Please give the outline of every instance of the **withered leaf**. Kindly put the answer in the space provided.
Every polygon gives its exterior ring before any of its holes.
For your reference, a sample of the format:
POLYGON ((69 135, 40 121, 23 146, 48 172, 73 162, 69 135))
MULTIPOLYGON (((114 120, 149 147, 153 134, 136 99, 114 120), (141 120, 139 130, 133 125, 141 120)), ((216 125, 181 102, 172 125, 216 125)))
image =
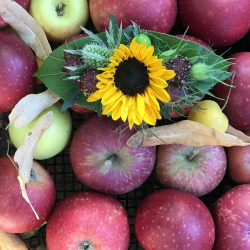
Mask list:
POLYGON ((39 219, 39 218, 30 202, 28 197, 27 194, 25 186, 29 181, 31 171, 33 163, 33 156, 36 146, 44 132, 50 127, 53 117, 53 113, 54 112, 50 111, 49 112, 42 116, 36 123, 29 133, 25 138, 15 153, 14 157, 14 161, 18 164, 19 168, 19 171, 18 178, 22 192, 22 195, 25 200, 29 203, 37 218, 39 219))
POLYGON ((142 131, 138 131, 127 140, 127 145, 132 148, 152 146, 164 144, 180 144, 192 146, 215 145, 219 145, 227 147, 234 146, 243 146, 250 145, 250 137, 246 136, 241 132, 229 126, 228 131, 224 133, 196 122, 188 120, 185 120, 168 125, 165 125, 151 128, 142 131))
POLYGON ((31 17, 29 13, 17 3, 11 0, 0 0, 0 15, 4 21, 8 23, 14 29, 15 29, 24 42, 28 44, 32 48, 38 58, 45 60, 48 54, 52 53, 51 47, 44 32, 42 28, 33 17, 31 17))
POLYGON ((49 107, 55 103, 60 99, 57 95, 53 94, 50 90, 47 90, 43 92, 38 94, 30 94, 21 99, 16 105, 13 109, 9 115, 9 124, 7 128, 13 123, 14 123, 15 127, 22 127, 29 123, 31 121, 45 109, 49 107))
POLYGON ((0 229, 0 250, 28 250, 28 249, 23 241, 15 234, 9 233, 4 231, 0 229))

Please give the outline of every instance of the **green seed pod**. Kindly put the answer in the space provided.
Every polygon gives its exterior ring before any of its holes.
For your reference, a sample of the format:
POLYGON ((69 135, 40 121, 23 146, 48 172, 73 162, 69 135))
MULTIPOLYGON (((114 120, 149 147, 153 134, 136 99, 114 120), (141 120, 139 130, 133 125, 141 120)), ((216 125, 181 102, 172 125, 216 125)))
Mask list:
POLYGON ((190 73, 191 77, 197 80, 201 80, 199 81, 206 80, 208 77, 209 79, 209 66, 203 63, 196 63, 198 64, 194 64, 191 68, 190 73))
POLYGON ((87 66, 90 68, 100 68, 107 67, 109 63, 109 59, 112 55, 113 57, 113 50, 111 50, 106 47, 101 46, 97 44, 87 44, 82 50, 82 58, 87 66))

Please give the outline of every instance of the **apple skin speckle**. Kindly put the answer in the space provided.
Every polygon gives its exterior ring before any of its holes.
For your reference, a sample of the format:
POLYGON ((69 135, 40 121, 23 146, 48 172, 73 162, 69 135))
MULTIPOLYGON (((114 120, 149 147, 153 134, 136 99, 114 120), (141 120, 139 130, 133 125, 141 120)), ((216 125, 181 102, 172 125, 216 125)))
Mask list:
POLYGON ((111 12, 114 15, 119 25, 122 20, 122 27, 125 28, 132 24, 131 19, 139 25, 141 29, 150 30, 165 33, 169 33, 173 26, 177 16, 177 0, 142 0, 144 1, 132 0, 125 1, 123 0, 90 0, 89 3, 90 15, 96 28, 99 32, 103 32, 108 26, 111 12))
POLYGON ((228 46, 233 44, 239 40, 248 32, 250 24, 250 1, 246 0, 178 0, 178 14, 181 22, 184 28, 188 28, 188 34, 192 35, 201 39, 208 43, 214 47, 223 47, 228 46))
POLYGON ((211 250, 215 239, 215 229, 212 217, 207 207, 195 196, 183 191, 171 189, 162 189, 154 192, 147 196, 140 204, 137 210, 134 223, 135 227, 135 235, 140 244, 144 249, 157 250, 177 249, 194 250, 211 250))
POLYGON ((95 191, 80 191, 68 196, 61 201, 54 210, 48 222, 46 233, 46 238, 48 249, 52 250, 71 249, 77 249, 84 242, 88 242, 92 245, 94 249, 110 250, 113 249, 126 250, 129 248, 130 234, 129 219, 126 211, 119 201, 112 197, 95 191))
MULTIPOLYGON (((229 98, 225 107, 223 110, 224 114, 227 116, 230 125, 237 129, 242 131, 250 129, 250 103, 249 99, 250 93, 250 81, 249 83, 250 75, 250 52, 239 52, 228 56, 229 61, 233 63, 228 69, 229 72, 235 72, 234 82, 229 96, 229 89, 231 88, 221 83, 217 83, 211 91, 215 96, 220 98, 224 100, 215 99, 222 108, 227 100, 228 94, 229 98)), ((223 81, 230 86, 232 83, 230 79, 223 81)))
POLYGON ((0 97, 0 112, 7 112, 12 110, 19 100, 28 94, 32 92, 35 87, 36 79, 33 75, 37 70, 37 63, 34 55, 32 51, 27 44, 25 44, 21 38, 8 32, 4 31, 0 31, 0 97))
POLYGON ((249 236, 250 220, 250 184, 241 184, 229 190, 225 193, 215 202, 211 208, 211 212, 215 224, 215 228, 216 236, 213 250, 219 250, 234 249, 241 250, 250 249, 250 240, 249 236))

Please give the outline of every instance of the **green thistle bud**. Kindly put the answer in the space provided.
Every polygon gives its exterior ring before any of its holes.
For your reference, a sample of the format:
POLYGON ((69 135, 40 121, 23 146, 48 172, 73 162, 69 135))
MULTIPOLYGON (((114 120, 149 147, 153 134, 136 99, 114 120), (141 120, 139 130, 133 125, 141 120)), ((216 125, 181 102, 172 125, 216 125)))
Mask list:
POLYGON ((197 80, 201 80, 199 81, 206 80, 208 77, 209 79, 209 66, 203 63, 196 63, 198 64, 194 64, 191 68, 190 73, 191 77, 197 80))
POLYGON ((98 45, 99 44, 87 44, 82 50, 82 58, 87 66, 90 68, 100 68, 107 67, 109 63, 109 59, 112 55, 113 57, 113 51, 106 47, 98 45))

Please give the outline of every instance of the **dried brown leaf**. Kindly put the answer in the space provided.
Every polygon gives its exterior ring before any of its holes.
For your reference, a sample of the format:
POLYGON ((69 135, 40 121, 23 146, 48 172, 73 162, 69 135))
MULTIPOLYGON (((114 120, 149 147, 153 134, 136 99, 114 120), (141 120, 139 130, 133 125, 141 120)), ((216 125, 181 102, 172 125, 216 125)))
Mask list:
POLYGON ((53 117, 53 113, 54 112, 50 111, 49 112, 42 116, 36 123, 29 133, 25 138, 15 153, 14 157, 14 161, 18 164, 19 168, 19 173, 18 178, 20 185, 22 193, 23 198, 30 204, 32 209, 36 215, 37 218, 40 219, 39 218, 29 200, 26 190, 25 185, 29 182, 30 176, 31 171, 33 163, 33 154, 37 144, 39 141, 44 132, 50 127, 53 117))
POLYGON ((11 0, 0 0, 0 15, 4 21, 8 23, 14 29, 15 29, 24 42, 28 44, 32 48, 38 58, 45 60, 47 56, 52 52, 51 47, 44 32, 42 28, 33 17, 31 17, 29 13, 17 3, 11 0))
POLYGON ((15 234, 4 232, 4 231, 0 229, 0 250, 28 250, 28 249, 23 241, 15 234))
POLYGON ((223 133, 215 129, 208 127, 197 122, 192 121, 188 120, 184 120, 170 125, 165 125, 153 128, 149 128, 148 130, 138 131, 127 140, 127 145, 132 148, 152 146, 164 144, 180 144, 192 146, 215 145, 219 145, 227 147, 234 146, 243 146, 250 145, 250 137, 243 134, 239 131, 229 126, 227 133, 223 133))
POLYGON ((9 124, 7 128, 13 123, 14 123, 15 127, 22 127, 29 123, 31 121, 45 109, 49 107, 55 103, 60 99, 57 95, 53 94, 50 90, 47 90, 43 92, 38 94, 30 94, 21 99, 16 105, 13 109, 9 115, 9 124))

